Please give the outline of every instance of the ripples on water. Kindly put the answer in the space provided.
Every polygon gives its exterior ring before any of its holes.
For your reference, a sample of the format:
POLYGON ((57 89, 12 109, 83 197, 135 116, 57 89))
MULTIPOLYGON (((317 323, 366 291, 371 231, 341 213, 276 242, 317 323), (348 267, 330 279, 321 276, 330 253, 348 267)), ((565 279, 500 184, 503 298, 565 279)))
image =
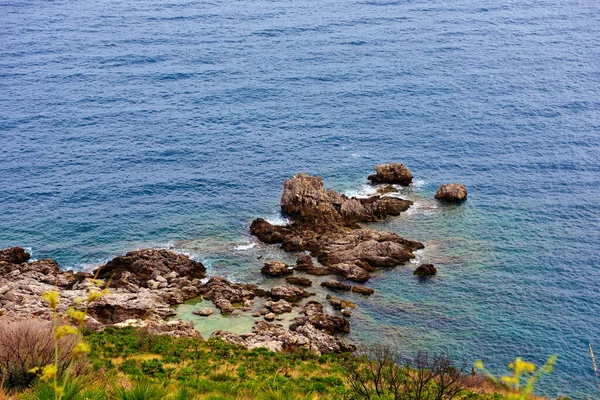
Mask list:
POLYGON ((246 230, 255 216, 277 217, 282 180, 300 171, 323 175, 328 186, 348 192, 359 192, 374 164, 396 160, 406 163, 421 183, 402 194, 418 199, 416 210, 375 227, 390 229, 428 244, 421 260, 436 262, 440 275, 426 283, 413 278, 409 267, 380 273, 373 281, 378 301, 363 301, 353 319, 353 340, 383 340, 410 351, 416 348, 445 349, 470 361, 480 358, 497 370, 518 354, 540 363, 555 351, 561 356, 552 382, 546 382, 546 393, 594 394, 594 378, 586 351, 589 342, 600 346, 599 301, 600 78, 600 8, 595 0, 508 1, 501 4, 482 1, 349 1, 155 2, 141 1, 49 2, 0 0, 0 246, 31 246, 35 258, 53 257, 68 269, 94 265, 132 248, 173 246, 206 261, 212 272, 238 279, 259 280, 257 253, 278 258, 278 250, 258 246, 243 252, 239 247, 253 243, 246 230), (470 198, 462 207, 440 206, 430 200, 439 183, 457 180, 469 186, 470 198))

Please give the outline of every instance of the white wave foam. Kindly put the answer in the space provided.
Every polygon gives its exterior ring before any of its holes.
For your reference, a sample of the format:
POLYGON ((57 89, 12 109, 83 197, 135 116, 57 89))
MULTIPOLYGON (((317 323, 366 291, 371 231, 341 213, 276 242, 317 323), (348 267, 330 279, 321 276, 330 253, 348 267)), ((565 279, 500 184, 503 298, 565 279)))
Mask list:
POLYGON ((411 186, 415 188, 421 188, 425 186, 426 182, 423 180, 416 180, 411 183, 411 186))
POLYGON ((361 157, 361 155, 356 153, 352 153, 351 155, 353 158, 357 158, 361 157))
POLYGON ((415 258, 410 260, 410 263, 417 265, 421 265, 422 263, 423 258, 424 254, 424 249, 419 249, 413 252, 413 253, 415 256, 415 258))
POLYGON ((234 250, 241 251, 245 251, 253 248, 258 244, 254 243, 244 243, 246 244, 241 244, 234 247, 234 250))
POLYGON ((274 216, 264 219, 271 224, 273 225, 280 226, 289 224, 291 222, 288 218, 281 216, 274 216))
POLYGON ((368 198, 373 196, 377 194, 377 188, 374 186, 366 184, 363 184, 359 189, 353 190, 348 190, 343 194, 345 194, 349 197, 364 198, 368 198))

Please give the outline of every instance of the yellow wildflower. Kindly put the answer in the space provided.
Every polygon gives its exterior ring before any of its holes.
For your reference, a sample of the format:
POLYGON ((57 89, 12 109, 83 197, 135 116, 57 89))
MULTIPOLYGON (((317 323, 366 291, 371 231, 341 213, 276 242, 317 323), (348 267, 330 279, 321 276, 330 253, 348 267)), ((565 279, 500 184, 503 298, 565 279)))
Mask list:
POLYGON ((45 366, 42 368, 42 373, 40 379, 43 381, 48 382, 52 380, 56 377, 57 373, 57 368, 54 364, 50 364, 45 366))
POLYGON ((482 360, 476 360, 474 364, 474 368, 479 369, 484 369, 484 366, 482 360))
POLYGON ((53 310, 56 310, 58 305, 59 297, 59 293, 56 291, 48 291, 50 292, 45 292, 42 294, 42 298, 48 303, 48 307, 53 310))
POLYGON ((67 314, 68 316, 79 324, 82 324, 86 316, 86 313, 82 311, 76 310, 72 307, 67 310, 67 314))
POLYGON ((93 302, 97 300, 103 296, 103 293, 99 291, 91 291, 88 293, 87 300, 88 304, 93 302))
POLYGON ((35 374, 39 371, 40 371, 40 367, 35 367, 31 369, 27 372, 35 374))
POLYGON ((502 376, 501 379, 501 381, 505 384, 510 386, 513 385, 518 385, 519 383, 519 379, 516 377, 506 376, 502 376))
POLYGON ((77 357, 90 352, 90 347, 87 343, 83 342, 79 342, 74 348, 72 352, 75 357, 77 357))
POLYGON ((515 371, 518 373, 524 372, 527 373, 533 373, 535 370, 535 365, 532 363, 523 361, 519 356, 515 361, 515 371))
POLYGON ((102 287, 104 284, 104 280, 98 279, 89 279, 89 282, 93 284, 94 286, 98 287, 102 287))
POLYGON ((66 336, 72 335, 76 335, 78 333, 78 329, 72 326, 67 325, 63 325, 56 328, 54 335, 56 340, 58 340, 66 336))

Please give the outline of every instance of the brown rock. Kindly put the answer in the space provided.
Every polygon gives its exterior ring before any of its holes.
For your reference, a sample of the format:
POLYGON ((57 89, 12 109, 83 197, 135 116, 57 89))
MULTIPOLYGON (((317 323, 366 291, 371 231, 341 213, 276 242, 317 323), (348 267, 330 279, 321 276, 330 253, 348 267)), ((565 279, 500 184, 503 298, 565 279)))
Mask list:
POLYGON ((331 289, 336 290, 340 290, 347 291, 351 290, 351 285, 343 283, 343 282, 329 280, 321 283, 321 286, 331 289))
POLYGON ((284 263, 276 260, 265 263, 261 270, 261 274, 271 277, 279 277, 287 275, 293 274, 294 270, 284 263))
POLYGON ((327 294, 327 298, 334 309, 340 310, 350 308, 355 308, 356 306, 355 304, 350 301, 337 298, 327 294))
POLYGON ((311 294, 295 286, 287 284, 278 286, 271 288, 271 297, 278 299, 283 299, 289 302, 295 303, 299 301, 303 298, 311 296, 309 295, 311 294))
POLYGON ((467 190, 465 186, 459 183, 452 183, 450 184, 445 184, 440 187, 436 193, 435 196, 436 199, 448 202, 460 202, 466 199, 467 195, 467 190))
POLYGON ((204 309, 198 310, 193 312, 194 316, 195 315, 206 317, 209 316, 213 314, 213 310, 206 308, 204 309))
POLYGON ((374 289, 360 285, 355 285, 357 286, 353 286, 352 289, 353 292, 365 295, 370 295, 374 293, 374 289))
POLYGON ((371 274, 364 269, 355 264, 351 263, 338 263, 328 267, 328 270, 335 274, 344 276, 345 279, 350 280, 357 282, 365 282, 371 278, 371 274))
POLYGON ((374 183, 386 183, 395 184, 408 185, 412 182, 413 176, 411 172, 401 163, 391 163, 389 164, 385 164, 379 165, 375 167, 376 174, 368 176, 368 179, 374 183))
POLYGON ((187 256, 170 252, 166 250, 147 249, 130 252, 123 256, 117 257, 110 261, 105 265, 99 268, 98 275, 100 279, 111 279, 111 287, 115 287, 126 286, 128 282, 140 287, 147 287, 147 281, 152 280, 158 276, 163 276, 175 271, 178 275, 192 278, 201 279, 205 277, 205 267, 199 262, 192 260, 187 256))
POLYGON ((294 276, 295 277, 290 277, 286 278, 286 282, 297 286, 307 287, 312 286, 312 282, 311 280, 307 278, 294 276))
POLYGON ((30 254, 26 252, 23 248, 19 247, 12 247, 4 250, 0 250, 0 261, 1 261, 13 264, 20 264, 25 262, 30 259, 30 254))
POLYGON ((435 268, 433 264, 423 264, 418 267, 417 267, 413 273, 414 275, 427 276, 435 275, 437 273, 437 269, 435 268))
POLYGON ((267 321, 273 321, 275 319, 276 315, 273 313, 269 313, 265 315, 264 318, 267 321))
POLYGON ((280 314, 290 312, 292 311, 292 305, 284 299, 281 299, 277 301, 268 301, 264 303, 264 306, 273 313, 276 314, 280 314))

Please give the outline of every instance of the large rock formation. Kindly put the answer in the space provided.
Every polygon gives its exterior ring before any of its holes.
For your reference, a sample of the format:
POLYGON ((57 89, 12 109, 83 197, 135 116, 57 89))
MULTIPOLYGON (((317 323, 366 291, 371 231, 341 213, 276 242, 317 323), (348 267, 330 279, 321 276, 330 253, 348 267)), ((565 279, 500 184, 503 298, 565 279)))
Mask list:
POLYGON ((467 195, 467 190, 465 186, 459 183, 452 183, 448 184, 443 184, 438 190, 435 195, 436 199, 448 202, 460 202, 466 199, 467 195))
POLYGON ((401 163, 392 163, 388 164, 384 164, 375 166, 376 174, 368 176, 368 179, 374 183, 378 183, 399 184, 404 186, 408 185, 412 182, 413 176, 411 172, 401 163))
MULTIPOLYGON (((199 278, 204 276, 204 266, 188 257, 162 250, 140 250, 115 259, 100 268, 99 276, 107 278, 106 282, 110 282, 110 292, 91 304, 88 311, 88 322, 90 326, 103 326, 121 323, 128 320, 144 321, 158 326, 175 313, 172 306, 199 295, 202 284, 199 278)), ((0 313, 13 319, 28 318, 35 316, 41 318, 51 318, 51 314, 41 299, 43 292, 58 290, 60 299, 58 310, 63 313, 67 308, 76 304, 76 299, 86 298, 91 284, 90 280, 95 274, 67 271, 61 271, 55 261, 47 259, 28 263, 24 262, 29 257, 23 249, 14 248, 0 252, 3 261, 0 261, 0 313)))
POLYGON ((279 277, 287 275, 293 274, 293 269, 284 263, 275 259, 274 261, 266 262, 261 270, 262 274, 271 277, 279 277))
POLYGON ((413 203, 403 199, 376 196, 368 199, 349 198, 335 191, 325 189, 321 178, 299 174, 285 181, 281 204, 282 211, 292 219, 293 223, 283 226, 276 226, 260 218, 253 221, 250 231, 265 243, 280 243, 285 251, 309 251, 326 269, 314 266, 309 255, 298 260, 296 270, 316 274, 333 273, 358 282, 365 282, 370 278, 370 274, 375 268, 392 267, 403 264, 414 257, 413 251, 424 247, 421 243, 404 239, 393 233, 360 229, 359 222, 370 222, 397 215, 406 210, 413 203))

